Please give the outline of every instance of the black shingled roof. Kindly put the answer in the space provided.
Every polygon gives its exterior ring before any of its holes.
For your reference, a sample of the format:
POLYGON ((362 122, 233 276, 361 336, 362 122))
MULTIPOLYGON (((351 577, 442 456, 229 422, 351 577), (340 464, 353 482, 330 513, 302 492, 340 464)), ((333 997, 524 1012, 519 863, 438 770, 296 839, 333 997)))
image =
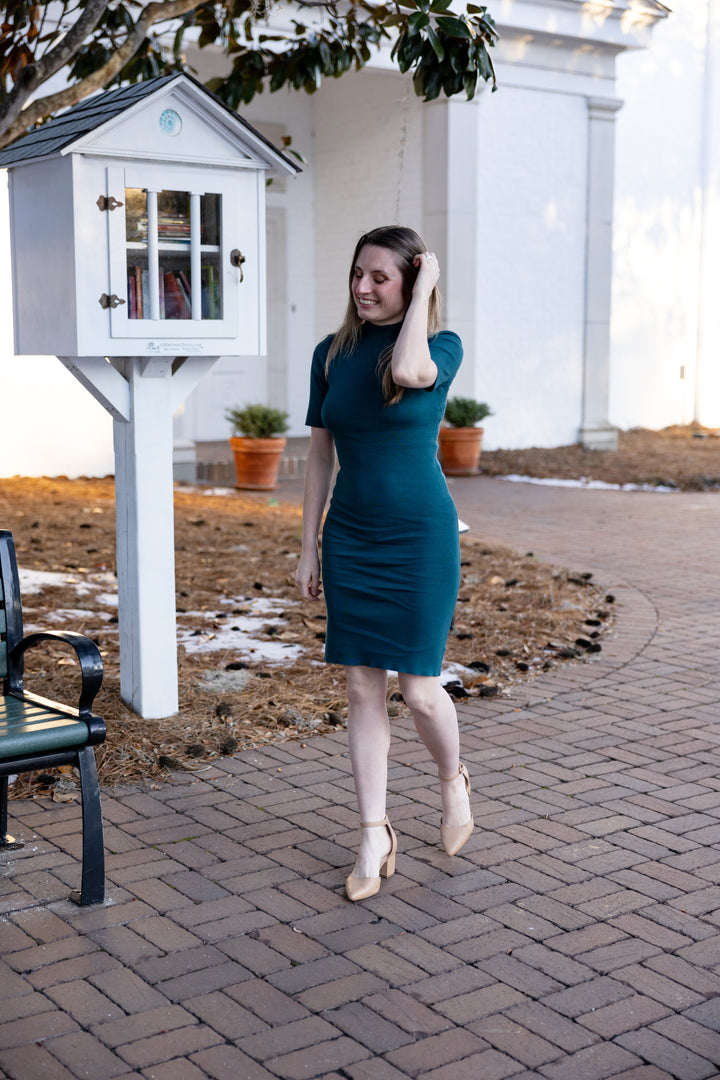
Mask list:
POLYGON ((112 90, 107 90, 88 98, 19 139, 6 149, 0 151, 0 167, 54 154, 163 87, 181 76, 197 86, 231 115, 236 122, 252 131, 254 135, 262 140, 274 154, 281 156, 296 173, 300 169, 250 125, 199 82, 185 73, 175 73, 112 90))

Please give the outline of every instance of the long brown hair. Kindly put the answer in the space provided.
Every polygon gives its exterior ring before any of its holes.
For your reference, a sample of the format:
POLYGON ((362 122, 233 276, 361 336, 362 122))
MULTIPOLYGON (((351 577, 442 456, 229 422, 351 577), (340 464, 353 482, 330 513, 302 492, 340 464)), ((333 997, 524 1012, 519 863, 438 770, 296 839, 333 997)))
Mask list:
MULTIPOLYGON (((363 321, 358 314, 352 291, 352 285, 357 261, 363 247, 371 245, 386 248, 392 252, 402 276, 405 307, 409 306, 418 270, 413 261, 416 256, 427 251, 427 247, 420 236, 411 228, 399 226, 387 226, 374 229, 362 235, 357 243, 351 263, 348 283, 349 299, 344 320, 334 336, 326 360, 326 375, 334 357, 341 353, 350 353, 357 346, 363 321)), ((404 390, 393 381, 391 368, 393 344, 381 352, 378 363, 378 369, 386 405, 396 404, 402 397, 404 390)), ((429 299, 427 337, 437 334, 440 326, 441 299, 438 289, 434 287, 429 299)))

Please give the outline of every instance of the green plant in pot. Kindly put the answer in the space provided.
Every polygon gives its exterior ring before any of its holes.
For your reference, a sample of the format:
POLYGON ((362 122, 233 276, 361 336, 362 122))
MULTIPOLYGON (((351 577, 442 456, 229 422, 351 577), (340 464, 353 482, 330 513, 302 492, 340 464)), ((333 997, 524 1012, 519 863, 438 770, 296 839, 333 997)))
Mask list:
POLYGON ((283 436, 288 429, 288 413, 263 404, 247 404, 242 407, 236 407, 226 410, 226 418, 232 426, 233 432, 230 438, 230 444, 234 454, 238 488, 253 490, 273 490, 277 487, 280 462, 287 441, 283 436))
POLYGON ((477 473, 482 444, 483 428, 476 426, 485 418, 492 415, 492 411, 487 404, 470 398, 454 397, 447 401, 444 419, 446 426, 441 427, 439 433, 439 459, 445 475, 472 475, 477 473))

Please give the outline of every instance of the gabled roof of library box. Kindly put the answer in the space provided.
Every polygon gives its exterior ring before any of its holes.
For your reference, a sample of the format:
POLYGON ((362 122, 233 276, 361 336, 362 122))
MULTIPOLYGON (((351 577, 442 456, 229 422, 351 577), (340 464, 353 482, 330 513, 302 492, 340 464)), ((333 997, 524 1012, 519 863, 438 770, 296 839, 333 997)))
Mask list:
POLYGON ((0 152, 0 168, 54 155, 68 150, 73 144, 101 127, 122 113, 174 83, 188 82, 208 97, 215 107, 219 106, 239 128, 251 135, 253 140, 262 143, 268 160, 284 167, 289 172, 296 173, 300 171, 299 167, 279 150, 246 121, 197 80, 185 73, 176 73, 112 90, 107 90, 86 99, 55 118, 36 128, 0 152))

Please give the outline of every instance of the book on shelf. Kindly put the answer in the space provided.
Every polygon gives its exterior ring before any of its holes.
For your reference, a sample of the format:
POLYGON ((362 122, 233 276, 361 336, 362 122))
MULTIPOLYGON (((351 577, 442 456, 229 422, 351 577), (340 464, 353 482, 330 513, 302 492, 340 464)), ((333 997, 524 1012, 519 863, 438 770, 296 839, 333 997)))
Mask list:
POLYGON ((184 292, 178 272, 165 272, 162 276, 164 284, 164 318, 169 319, 189 319, 192 315, 190 300, 184 292))
POLYGON ((190 221, 186 218, 182 218, 165 215, 159 215, 158 220, 158 240, 189 240, 191 235, 191 228, 190 221))
POLYGON ((177 276, 182 292, 186 299, 191 312, 192 310, 192 304, 190 283, 187 276, 184 271, 178 271, 176 276, 177 276))
POLYGON ((131 320, 137 318, 136 296, 135 292, 136 286, 134 274, 130 274, 127 279, 128 295, 128 316, 131 320))
POLYGON ((222 317, 219 292, 219 279, 216 267, 212 265, 205 265, 201 267, 202 303, 202 317, 206 319, 217 319, 222 317))
POLYGON ((135 288, 137 319, 144 319, 144 303, 142 277, 142 269, 140 266, 136 266, 134 271, 135 279, 135 288))

